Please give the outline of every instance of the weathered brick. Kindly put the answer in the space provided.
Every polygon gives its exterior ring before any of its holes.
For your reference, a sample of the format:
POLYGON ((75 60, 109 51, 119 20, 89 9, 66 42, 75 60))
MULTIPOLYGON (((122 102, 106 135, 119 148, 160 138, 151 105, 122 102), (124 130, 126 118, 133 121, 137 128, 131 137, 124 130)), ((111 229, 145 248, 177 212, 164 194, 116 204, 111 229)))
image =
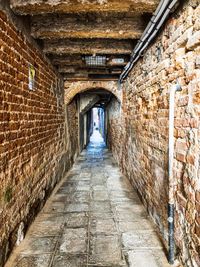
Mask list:
POLYGON ((189 39, 188 37, 188 41, 186 46, 188 50, 194 49, 196 47, 200 45, 200 31, 196 31, 192 36, 191 35, 189 39))
POLYGON ((143 201, 162 232, 164 228, 167 233, 168 176, 167 172, 168 162, 168 139, 169 91, 172 85, 179 82, 183 91, 176 93, 175 102, 175 126, 174 131, 175 145, 173 178, 175 186, 175 213, 180 214, 176 216, 175 227, 176 244, 180 253, 179 257, 187 265, 191 258, 195 263, 200 261, 199 252, 199 245, 195 235, 200 235, 198 226, 194 234, 194 216, 195 212, 194 197, 196 193, 196 201, 200 202, 199 185, 199 165, 200 111, 199 107, 200 103, 199 86, 200 73, 198 68, 199 40, 198 24, 199 20, 199 4, 197 0, 193 6, 190 1, 186 1, 176 16, 171 18, 160 35, 144 54, 143 58, 137 62, 123 86, 123 101, 120 116, 115 107, 116 103, 112 102, 109 107, 109 130, 108 134, 109 144, 117 161, 126 176, 128 176, 134 186, 138 191, 143 201), (155 51, 159 45, 161 52, 160 61, 155 60, 155 51), (160 166, 165 174, 165 179, 162 179, 157 166, 160 166), (183 216, 187 223, 187 229, 183 227, 183 216), (186 239, 191 245, 189 249, 185 241, 186 239), (184 238, 179 237, 180 232, 184 238), (186 252, 184 248, 188 248, 186 252))
MULTIPOLYGON (((41 53, 23 34, 18 31, 12 23, 8 15, 1 10, 0 13, 0 33, 1 45, 0 70, 1 74, 0 87, 0 178, 0 243, 0 247, 4 250, 8 244, 11 249, 17 239, 14 233, 19 226, 22 220, 27 227, 38 211, 37 204, 39 200, 42 190, 46 192, 52 190, 51 184, 55 184, 58 180, 56 177, 62 178, 63 170, 67 171, 73 162, 74 157, 77 153, 78 147, 78 135, 76 109, 75 101, 72 102, 68 111, 73 115, 68 124, 70 135, 68 135, 69 142, 65 144, 66 137, 64 131, 65 117, 63 97, 65 88, 61 88, 60 92, 55 91, 53 95, 50 89, 52 83, 56 84, 61 78, 51 65, 46 61, 41 53), (28 87, 28 69, 31 62, 36 68, 36 82, 35 91, 30 91, 28 87), (7 203, 2 196, 8 187, 12 189, 12 197, 7 203), (23 165, 26 161, 31 162, 28 172, 24 173, 23 165), (65 161, 60 161, 61 156, 67 159, 65 161), (37 185, 37 191, 32 189, 37 185), (12 238, 12 244, 9 243, 12 238), (43 188, 39 185, 43 184, 43 188)), ((0 267, 3 264, 0 256, 0 267)), ((47 195, 44 195, 43 204, 47 195)))

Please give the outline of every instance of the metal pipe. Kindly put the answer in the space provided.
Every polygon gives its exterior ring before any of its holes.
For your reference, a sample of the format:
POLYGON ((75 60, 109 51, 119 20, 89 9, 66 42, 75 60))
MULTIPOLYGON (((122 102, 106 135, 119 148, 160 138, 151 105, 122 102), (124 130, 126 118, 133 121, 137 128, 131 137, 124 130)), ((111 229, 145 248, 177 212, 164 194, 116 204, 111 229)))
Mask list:
POLYGON ((169 0, 164 0, 160 1, 158 6, 151 19, 143 33, 140 39, 140 41, 144 42, 146 38, 148 35, 147 33, 151 32, 152 28, 156 22, 160 17, 160 16, 164 11, 169 0))
POLYGON ((125 79, 135 63, 141 55, 142 53, 153 39, 156 35, 159 30, 162 26, 171 11, 174 7, 179 1, 180 0, 172 0, 174 1, 168 0, 162 0, 156 10, 151 20, 147 26, 136 46, 132 54, 130 62, 126 65, 123 71, 120 76, 119 81, 120 82, 121 82, 125 79))
POLYGON ((169 264, 173 265, 174 263, 175 254, 174 235, 174 204, 172 204, 168 203, 168 247, 169 245, 168 254, 168 260, 169 264))
MULTIPOLYGON (((153 21, 157 21, 161 14, 160 10, 163 10, 163 5, 166 6, 166 2, 167 4, 169 0, 161 0, 153 16, 148 24, 136 46, 133 52, 131 62, 133 62, 136 55, 141 48, 144 42, 147 38, 155 25, 155 22, 153 21)), ((127 77, 126 73, 126 71, 128 75, 129 69, 131 69, 132 68, 129 63, 125 66, 124 71, 122 74, 122 76, 124 72, 127 77)), ((120 82, 121 80, 121 75, 120 77, 120 82)))
POLYGON ((176 91, 181 91, 181 86, 177 83, 177 84, 172 86, 170 90, 169 111, 169 138, 168 149, 169 147, 168 154, 168 160, 169 190, 168 211, 168 247, 169 245, 168 257, 169 263, 172 264, 174 263, 174 201, 175 203, 174 196, 174 181, 173 172, 174 152, 174 121, 175 101, 175 95, 176 91))
POLYGON ((158 22, 162 15, 165 11, 170 1, 171 0, 165 0, 161 1, 154 14, 143 34, 141 38, 139 39, 143 42, 144 42, 146 38, 152 31, 156 23, 158 22))

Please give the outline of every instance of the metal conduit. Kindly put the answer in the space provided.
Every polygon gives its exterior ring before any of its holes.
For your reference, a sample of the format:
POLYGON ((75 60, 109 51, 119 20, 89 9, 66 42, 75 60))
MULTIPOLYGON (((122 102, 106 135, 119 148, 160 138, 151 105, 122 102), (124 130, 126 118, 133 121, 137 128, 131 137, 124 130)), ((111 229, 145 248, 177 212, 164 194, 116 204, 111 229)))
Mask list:
POLYGON ((124 70, 120 76, 119 81, 120 82, 122 82, 127 76, 131 70, 133 66, 140 57, 142 53, 153 39, 156 35, 160 29, 167 18, 171 11, 179 1, 180 0, 162 0, 159 4, 151 20, 147 26, 145 30, 137 44, 132 54, 132 56, 130 62, 125 66, 124 70))

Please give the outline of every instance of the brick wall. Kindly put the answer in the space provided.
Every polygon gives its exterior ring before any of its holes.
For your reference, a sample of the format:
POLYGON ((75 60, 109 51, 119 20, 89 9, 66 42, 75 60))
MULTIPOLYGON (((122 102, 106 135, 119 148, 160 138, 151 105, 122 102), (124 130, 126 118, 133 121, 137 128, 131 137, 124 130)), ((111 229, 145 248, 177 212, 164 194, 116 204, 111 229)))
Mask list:
MULTIPOLYGON (((45 200, 57 182, 69 168, 73 162, 76 151, 76 139, 71 139, 66 136, 68 127, 65 121, 64 102, 63 85, 62 81, 50 64, 38 50, 34 44, 30 43, 29 39, 18 31, 6 14, 1 9, 0 14, 0 267, 2 265, 9 252, 15 244, 19 234, 18 228, 21 226, 25 232, 28 225, 34 217, 37 212, 43 205, 45 200), (34 91, 29 89, 29 65, 34 66, 36 73, 35 80, 34 91)), ((74 115, 77 107, 72 104, 67 111, 74 115)))
POLYGON ((106 89, 106 90, 110 92, 114 95, 119 99, 120 102, 121 98, 121 92, 118 88, 118 85, 116 81, 78 81, 76 82, 65 82, 65 103, 69 103, 75 96, 76 95, 85 91, 90 90, 95 90, 98 88, 106 89))
POLYGON ((169 90, 172 84, 176 84, 177 78, 183 90, 176 93, 175 134, 174 176, 175 186, 175 233, 177 253, 179 259, 187 266, 200 266, 200 195, 200 123, 199 119, 200 113, 200 63, 199 59, 200 49, 200 23, 199 19, 200 9, 199 1, 185 1, 185 2, 175 15, 169 19, 160 35, 138 62, 123 85, 123 112, 119 124, 119 118, 110 114, 109 126, 110 144, 115 156, 123 171, 130 179, 139 193, 149 212, 161 231, 163 240, 167 240, 168 171, 168 164, 168 124, 169 102, 169 90), (122 141, 119 146, 119 141, 115 142, 115 138, 122 141))

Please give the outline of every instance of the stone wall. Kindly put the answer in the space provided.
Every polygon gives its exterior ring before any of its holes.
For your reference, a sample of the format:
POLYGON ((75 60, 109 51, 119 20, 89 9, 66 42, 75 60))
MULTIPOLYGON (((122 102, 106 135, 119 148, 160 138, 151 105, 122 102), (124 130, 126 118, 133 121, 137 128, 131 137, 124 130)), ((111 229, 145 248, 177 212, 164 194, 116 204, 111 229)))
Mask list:
POLYGON ((110 148, 115 156, 118 160, 118 162, 120 161, 120 157, 117 156, 121 155, 117 153, 121 153, 121 151, 122 147, 120 137, 121 139, 121 135, 123 128, 123 120, 122 122, 123 116, 121 116, 121 105, 117 99, 113 96, 109 104, 106 109, 106 117, 108 122, 107 127, 107 141, 106 139, 109 148, 110 148))
POLYGON ((118 83, 115 81, 78 81, 76 82, 65 82, 65 102, 66 104, 70 102, 77 94, 90 90, 103 89, 108 91, 115 95, 119 100, 120 102, 121 98, 121 92, 118 87, 118 83))
POLYGON ((175 188, 175 236, 177 257, 187 266, 200 266, 200 158, 200 68, 200 23, 199 19, 200 9, 199 1, 190 1, 184 1, 184 3, 175 14, 169 19, 164 28, 153 44, 148 48, 143 57, 137 62, 123 86, 123 107, 122 118, 120 119, 110 113, 109 127, 110 141, 111 148, 124 174, 128 176, 134 186, 138 191, 151 216, 159 228, 166 245, 167 235, 168 173, 168 129, 169 95, 170 87, 178 81, 182 87, 182 91, 176 93, 175 132, 174 176, 175 188))
POLYGON ((67 147, 70 147, 70 154, 72 157, 72 162, 73 162, 77 155, 79 151, 79 110, 77 105, 77 99, 75 98, 74 97, 73 101, 66 105, 67 115, 68 134, 66 139, 69 143, 67 147))
MULTIPOLYGON (((70 168, 77 150, 77 140, 73 137, 66 142, 67 126, 65 121, 64 96, 63 83, 50 64, 39 51, 34 44, 30 43, 30 39, 18 31, 15 26, 11 21, 10 15, 1 10, 0 15, 0 127, 0 267, 3 263, 14 245, 22 239, 27 227, 31 222, 37 212, 43 205, 45 200, 55 185, 62 177, 65 172, 70 168), (35 84, 29 81, 30 71, 35 72, 35 84)), ((74 116, 77 107, 72 104, 68 108, 71 117, 73 112, 73 119, 70 123, 75 123, 74 116)), ((69 125, 69 129, 74 126, 69 125)))

